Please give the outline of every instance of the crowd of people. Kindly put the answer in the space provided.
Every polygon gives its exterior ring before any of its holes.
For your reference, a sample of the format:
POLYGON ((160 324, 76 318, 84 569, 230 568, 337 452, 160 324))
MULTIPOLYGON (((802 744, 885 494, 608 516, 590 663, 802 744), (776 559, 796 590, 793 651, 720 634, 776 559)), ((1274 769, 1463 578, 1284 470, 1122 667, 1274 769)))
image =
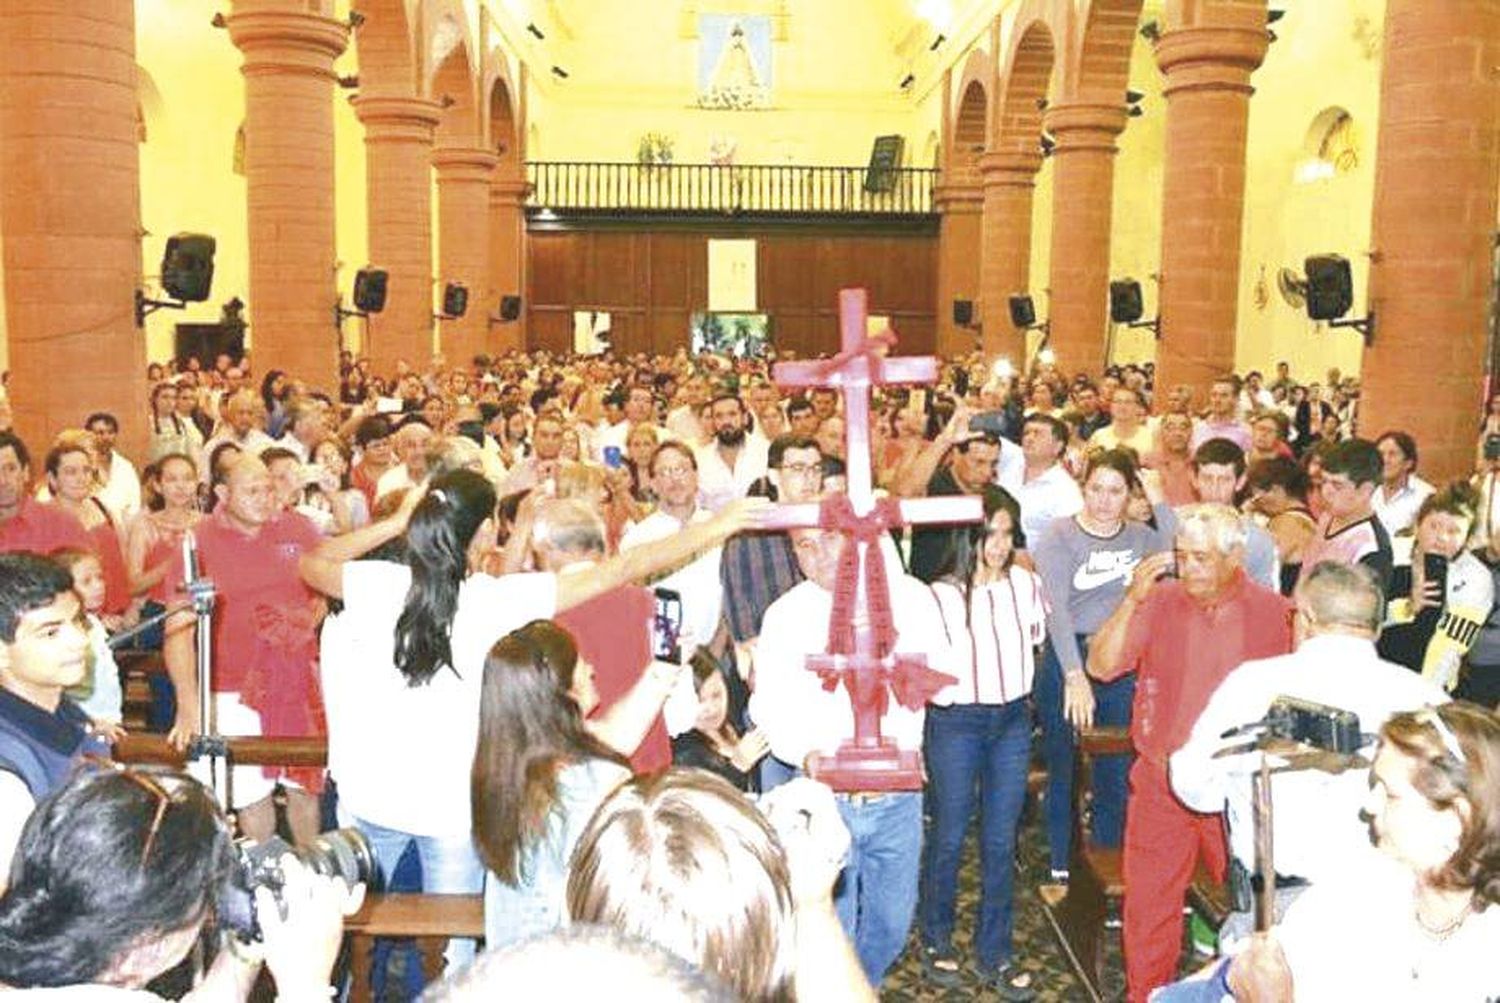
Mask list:
MULTIPOLYGON (((415 890, 484 896, 484 947, 456 938, 432 998, 458 998, 537 977, 536 958, 578 958, 567 978, 611 977, 705 1000, 870 999, 913 939, 926 979, 1024 1002, 1041 989, 1014 943, 1018 835, 1035 758, 1053 901, 1072 880, 1076 738, 1090 727, 1128 728, 1134 752, 1094 764, 1090 840, 1122 849, 1127 999, 1494 999, 1500 986, 1485 949, 1500 941, 1500 515, 1500 396, 1477 422, 1473 476, 1434 485, 1417 476, 1419 445, 1407 431, 1360 427, 1358 379, 1224 374, 1199 400, 1190 386, 1156 386, 1150 363, 1070 375, 1048 360, 1021 375, 976 353, 944 361, 936 384, 877 388, 867 442, 877 493, 898 497, 977 495, 980 523, 905 529, 868 542, 865 560, 885 568, 894 655, 920 655, 949 681, 926 706, 883 701, 882 734, 926 760, 923 790, 830 790, 806 777, 853 732, 850 696, 806 668, 836 630, 850 535, 833 526, 772 530, 771 510, 844 495, 851 433, 836 388, 791 394, 775 385, 770 361, 678 353, 660 356, 518 354, 380 373, 345 352, 338 387, 314 387, 279 369, 253 375, 249 358, 151 365, 145 453, 118 449, 120 416, 80 409, 80 427, 28 444, 0 418, 0 982, 24 992, 84 984, 139 991, 203 941, 240 839, 313 841, 330 818, 363 834, 385 887, 416 857, 415 890), (1226 959, 1179 983, 1185 891, 1201 867, 1243 893, 1256 866, 1250 780, 1264 745, 1226 740, 1288 698, 1359 714, 1365 757, 1332 768, 1305 749, 1278 749, 1287 766, 1273 781, 1279 926, 1255 933, 1245 894, 1219 935, 1226 959), (152 671, 145 727, 185 751, 202 735, 327 736, 327 766, 234 766, 225 806, 185 774, 108 764, 127 717, 118 652, 152 671), (978 915, 957 910, 960 859, 978 814, 978 915), (209 639, 183 584, 197 574, 216 589, 209 639), (202 641, 207 639, 209 700, 199 700, 202 641)), ((291 863, 281 901, 263 904, 264 940, 198 956, 202 990, 243 997, 264 963, 285 996, 327 996, 343 916, 359 897, 291 863)))

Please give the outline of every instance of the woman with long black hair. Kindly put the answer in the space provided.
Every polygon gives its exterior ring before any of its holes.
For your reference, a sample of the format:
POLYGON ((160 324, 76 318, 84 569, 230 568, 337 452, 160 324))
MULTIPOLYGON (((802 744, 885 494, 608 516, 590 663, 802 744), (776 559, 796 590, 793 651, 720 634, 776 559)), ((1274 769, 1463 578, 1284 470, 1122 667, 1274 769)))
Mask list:
MULTIPOLYGON (((483 869, 473 847, 468 779, 477 745, 481 683, 485 659, 494 642, 522 623, 551 616, 609 590, 674 565, 746 526, 750 507, 742 503, 656 547, 636 551, 577 572, 493 576, 480 569, 496 542, 496 494, 485 477, 465 469, 438 476, 425 491, 418 487, 393 517, 330 540, 302 560, 302 575, 316 590, 343 599, 344 610, 323 627, 321 661, 329 739, 329 771, 340 787, 340 811, 366 834, 387 877, 408 845, 414 842, 422 861, 424 892, 475 893, 482 887, 483 869), (354 560, 376 548, 396 549, 381 560, 354 560)), ((665 695, 653 692, 662 685, 649 675, 593 727, 606 741, 639 742, 665 695)))

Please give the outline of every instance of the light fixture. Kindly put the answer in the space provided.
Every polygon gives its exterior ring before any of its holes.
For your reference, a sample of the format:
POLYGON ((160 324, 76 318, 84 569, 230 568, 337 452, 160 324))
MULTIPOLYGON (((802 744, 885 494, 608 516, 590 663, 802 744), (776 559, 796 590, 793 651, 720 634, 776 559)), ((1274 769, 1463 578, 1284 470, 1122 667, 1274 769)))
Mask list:
POLYGON ((900 90, 906 90, 910 88, 914 85, 916 79, 915 74, 909 72, 902 80, 899 85, 900 90))
POLYGON ((1273 24, 1285 17, 1286 11, 1282 9, 1271 9, 1267 11, 1267 24, 1273 24))
POLYGON ((367 20, 366 15, 356 10, 351 10, 347 20, 348 26, 352 29, 359 29, 367 20))
POLYGON ((358 74, 342 75, 336 78, 338 86, 344 89, 357 89, 360 85, 360 78, 358 74))
POLYGON ((227 28, 227 20, 225 16, 222 12, 217 12, 212 17, 210 23, 212 27, 222 29, 227 28))
POLYGON ((1043 131, 1040 138, 1040 148, 1043 157, 1050 157, 1053 153, 1056 147, 1056 143, 1055 138, 1043 131))
POLYGON ((1145 39, 1154 44, 1160 40, 1162 34, 1160 25, 1155 19, 1142 24, 1139 30, 1140 36, 1145 39))
POLYGON ((560 79, 567 79, 570 75, 567 71, 554 63, 551 67, 550 73, 560 79))
POLYGON ((929 47, 929 51, 936 51, 946 40, 946 35, 939 33, 929 47))
POLYGON ((1127 113, 1128 117, 1135 118, 1143 117, 1145 113, 1143 108, 1139 105, 1129 106, 1127 113))
POLYGON ((1145 96, 1144 92, 1131 89, 1127 89, 1125 93, 1125 100, 1128 105, 1132 106, 1137 105, 1143 100, 1145 96))
POLYGON ((545 40, 545 35, 541 29, 533 22, 529 22, 526 27, 526 30, 538 40, 545 40))
POLYGON ((1039 111, 1045 111, 1049 104, 1048 99, 1044 97, 1036 99, 1036 106, 1039 111))

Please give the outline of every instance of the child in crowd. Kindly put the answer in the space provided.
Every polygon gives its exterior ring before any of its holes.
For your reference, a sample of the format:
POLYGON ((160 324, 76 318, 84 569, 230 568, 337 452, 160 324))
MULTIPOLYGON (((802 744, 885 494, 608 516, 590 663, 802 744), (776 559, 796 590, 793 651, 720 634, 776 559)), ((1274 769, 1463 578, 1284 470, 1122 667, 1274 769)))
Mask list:
POLYGON ((106 587, 102 563, 95 551, 79 548, 65 548, 54 552, 51 557, 70 573, 86 619, 89 642, 89 666, 84 681, 66 692, 92 720, 95 732, 112 742, 123 736, 123 694, 118 667, 108 644, 108 633, 99 616, 105 604, 106 587))

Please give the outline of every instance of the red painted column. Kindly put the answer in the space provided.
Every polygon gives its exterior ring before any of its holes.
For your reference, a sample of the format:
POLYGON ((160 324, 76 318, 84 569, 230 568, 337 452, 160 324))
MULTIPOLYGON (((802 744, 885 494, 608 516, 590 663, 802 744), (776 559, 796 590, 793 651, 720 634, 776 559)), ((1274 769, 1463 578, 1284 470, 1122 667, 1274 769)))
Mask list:
POLYGON ((938 294, 936 308, 936 350, 943 355, 967 352, 973 348, 975 330, 954 324, 953 305, 955 300, 971 300, 978 311, 982 214, 982 193, 975 184, 941 184, 934 189, 933 201, 941 215, 939 238, 938 275, 938 294))
POLYGON ((1241 239, 1251 72, 1262 62, 1268 42, 1264 28, 1210 26, 1167 31, 1156 45, 1156 59, 1165 76, 1166 120, 1160 303, 1162 328, 1158 350, 1156 386, 1191 383, 1201 401, 1212 378, 1233 369, 1240 276, 1241 239))
POLYGON ((440 349, 450 366, 467 366, 475 354, 485 351, 488 318, 499 306, 490 300, 489 247, 489 205, 491 177, 498 160, 493 153, 477 147, 440 147, 433 152, 432 162, 436 172, 438 195, 438 290, 451 281, 465 284, 469 293, 467 313, 461 318, 439 321, 440 349))
POLYGON ((1117 138, 1126 125, 1127 113, 1123 105, 1071 103, 1052 106, 1045 113, 1046 128, 1057 140, 1053 153, 1053 214, 1050 265, 1050 345, 1064 370, 1102 372, 1109 319, 1108 300, 1114 165, 1117 138))
POLYGON ((139 162, 137 143, 134 3, 130 0, 32 0, 0 4, 0 231, 3 235, 6 330, 12 376, 10 390, 17 429, 32 450, 32 474, 40 476, 42 459, 53 435, 65 427, 79 427, 89 411, 108 410, 121 420, 121 451, 139 460, 145 449, 145 335, 134 323, 133 296, 141 277, 139 162))
POLYGON ((262 372, 278 367, 327 390, 336 387, 338 341, 333 312, 338 299, 335 271, 334 61, 347 45, 348 25, 328 15, 333 5, 325 0, 234 0, 228 23, 230 38, 244 55, 245 99, 245 157, 249 234, 249 316, 255 368, 262 372))
MULTIPOLYGON (((1391 0, 1387 3, 1372 233, 1375 255, 1370 274, 1371 301, 1377 320, 1374 343, 1364 354, 1360 432, 1370 438, 1392 428, 1410 431, 1420 443, 1423 476, 1435 482, 1471 473, 1482 398, 1487 316, 1490 305, 1500 152, 1500 5, 1474 0, 1391 0)), ((1364 302, 1356 295, 1356 313, 1364 302)))
MULTIPOLYGON (((1032 206, 1036 175, 1042 163, 1040 152, 1003 151, 985 153, 979 163, 983 176, 983 206, 984 212, 982 281, 984 349, 988 356, 1006 356, 1019 369, 1024 364, 1025 332, 1012 325, 1009 309, 1009 297, 1028 292, 1032 227, 1032 206)), ((1045 300, 1037 295, 1038 312, 1047 309, 1045 300)))
POLYGON ((520 317, 513 321, 498 322, 492 325, 485 343, 487 352, 496 353, 525 349, 525 293, 524 270, 526 233, 523 205, 531 187, 522 175, 495 177, 491 184, 489 198, 490 216, 489 223, 490 245, 491 309, 498 315, 500 298, 509 295, 523 297, 523 309, 520 317))
POLYGON ((431 165, 435 131, 442 107, 436 102, 409 96, 372 95, 356 97, 352 103, 366 131, 368 236, 370 264, 388 271, 387 300, 383 311, 369 318, 369 338, 366 349, 376 373, 392 374, 399 359, 420 370, 432 353, 433 300, 432 288, 431 165))

